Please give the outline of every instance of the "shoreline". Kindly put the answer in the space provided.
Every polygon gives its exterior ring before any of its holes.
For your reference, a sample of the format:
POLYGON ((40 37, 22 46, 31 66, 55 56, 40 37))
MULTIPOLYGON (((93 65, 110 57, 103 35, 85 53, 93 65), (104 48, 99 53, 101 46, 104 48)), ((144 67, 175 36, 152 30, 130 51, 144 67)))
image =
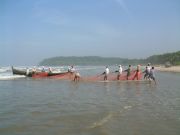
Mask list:
POLYGON ((155 69, 159 71, 166 72, 176 72, 180 73, 180 66, 173 66, 169 67, 161 66, 155 66, 155 69))

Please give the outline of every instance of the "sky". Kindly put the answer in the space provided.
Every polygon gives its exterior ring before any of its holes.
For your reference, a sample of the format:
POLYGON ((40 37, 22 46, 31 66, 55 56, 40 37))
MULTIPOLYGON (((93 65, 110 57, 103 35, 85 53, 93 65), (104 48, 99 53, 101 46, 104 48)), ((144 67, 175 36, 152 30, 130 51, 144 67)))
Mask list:
POLYGON ((58 56, 95 56, 110 57, 133 58, 146 58, 151 55, 177 51, 180 50, 180 0, 0 0, 0 66, 9 65, 35 65, 45 58, 48 58, 58 56))

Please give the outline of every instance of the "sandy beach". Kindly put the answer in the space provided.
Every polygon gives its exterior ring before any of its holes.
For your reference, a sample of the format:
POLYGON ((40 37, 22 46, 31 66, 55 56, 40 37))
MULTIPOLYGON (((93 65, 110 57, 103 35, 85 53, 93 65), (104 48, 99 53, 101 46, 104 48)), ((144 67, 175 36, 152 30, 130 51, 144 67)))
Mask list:
POLYGON ((180 66, 172 66, 167 68, 164 66, 156 66, 156 68, 155 66, 156 70, 160 71, 169 72, 180 72, 180 66))

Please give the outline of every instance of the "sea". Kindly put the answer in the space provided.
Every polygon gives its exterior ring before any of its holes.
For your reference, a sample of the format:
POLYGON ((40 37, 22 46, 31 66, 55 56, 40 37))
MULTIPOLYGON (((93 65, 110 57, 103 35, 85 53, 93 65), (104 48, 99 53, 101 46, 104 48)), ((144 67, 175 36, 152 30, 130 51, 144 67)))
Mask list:
MULTIPOLYGON (((95 82, 74 82, 70 80, 63 80, 43 78, 34 79, 23 76, 13 75, 10 67, 0 67, 0 135, 180 135, 180 73, 175 73, 155 71, 157 83, 146 81, 132 82, 105 82, 101 81, 95 82)), ((105 67, 103 66, 76 66, 75 68, 80 72, 82 76, 97 75, 103 72, 105 67)), ((66 70, 68 67, 52 67, 58 70, 66 70)), ((117 67, 113 66, 109 68, 112 71, 117 67)), ((17 66, 17 68, 27 68, 25 67, 17 66)))

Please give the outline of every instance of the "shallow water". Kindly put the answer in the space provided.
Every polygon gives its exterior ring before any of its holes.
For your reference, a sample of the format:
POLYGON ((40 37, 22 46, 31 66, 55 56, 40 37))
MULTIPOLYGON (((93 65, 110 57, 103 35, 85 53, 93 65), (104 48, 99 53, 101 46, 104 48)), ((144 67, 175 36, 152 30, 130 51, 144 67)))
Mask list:
MULTIPOLYGON (((58 135, 138 135, 179 135, 180 133, 180 74, 171 73, 157 72, 156 75, 158 82, 157 86, 154 83, 144 82, 80 82, 76 83, 69 81, 46 79, 16 78, 18 79, 0 81, 0 134, 5 135, 51 135, 49 134, 58 135)), ((87 72, 89 73, 94 73, 99 72, 99 68, 95 70, 87 72)))

